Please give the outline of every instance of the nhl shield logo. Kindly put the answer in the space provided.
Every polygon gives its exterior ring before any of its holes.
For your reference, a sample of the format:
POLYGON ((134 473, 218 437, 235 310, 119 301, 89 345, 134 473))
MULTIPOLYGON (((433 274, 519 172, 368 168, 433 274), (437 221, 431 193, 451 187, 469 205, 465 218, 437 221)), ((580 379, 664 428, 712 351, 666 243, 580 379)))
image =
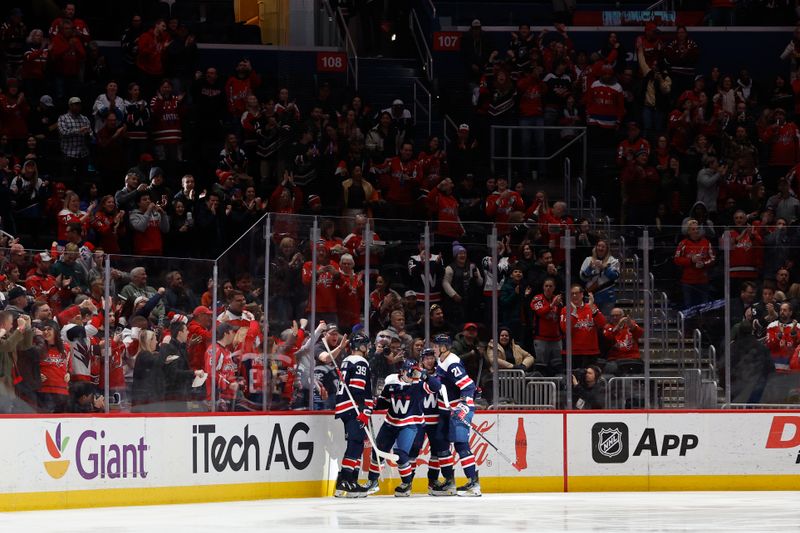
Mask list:
POLYGON ((610 422, 608 423, 597 423, 592 426, 592 455, 595 462, 600 463, 623 463, 627 460, 629 455, 628 446, 628 429, 626 424, 610 422))

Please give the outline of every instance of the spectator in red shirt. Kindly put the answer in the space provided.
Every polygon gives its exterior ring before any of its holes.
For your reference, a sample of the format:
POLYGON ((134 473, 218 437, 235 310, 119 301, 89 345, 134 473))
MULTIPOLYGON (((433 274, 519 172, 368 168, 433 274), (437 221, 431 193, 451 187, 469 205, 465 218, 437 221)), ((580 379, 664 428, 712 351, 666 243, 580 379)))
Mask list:
POLYGON ((62 340, 59 327, 55 321, 49 320, 38 324, 44 341, 39 362, 40 374, 42 382, 37 394, 39 413, 61 413, 66 412, 69 401, 69 389, 71 361, 70 348, 62 340))
POLYGON ((645 331, 620 308, 613 308, 610 313, 610 321, 603 329, 603 335, 610 346, 607 355, 608 362, 605 368, 605 374, 619 374, 619 361, 641 360, 638 343, 645 331))
POLYGON ((253 69, 249 59, 243 59, 238 62, 234 73, 227 81, 224 88, 228 111, 232 120, 239 121, 247 108, 247 99, 261 84, 261 78, 253 69))
MULTIPOLYGON (((63 208, 58 214, 57 240, 62 241, 67 241, 66 233, 67 227, 70 223, 77 223, 85 227, 88 223, 91 217, 91 212, 85 212, 80 209, 80 197, 74 191, 66 191, 63 204, 63 208)), ((90 211, 94 212, 94 207, 90 205, 90 211)))
POLYGON ((786 111, 778 107, 774 112, 774 123, 768 126, 762 134, 762 140, 769 148, 768 173, 768 180, 767 185, 774 184, 778 178, 785 176, 800 159, 800 132, 794 122, 786 120, 786 111))
POLYGON ((619 143, 617 153, 617 166, 624 167, 636 158, 636 154, 643 150, 649 155, 651 149, 649 141, 641 136, 641 130, 636 122, 629 122, 627 126, 627 137, 619 143))
POLYGON ((603 328, 606 323, 606 319, 594 303, 593 293, 589 293, 588 302, 584 302, 584 288, 579 284, 574 284, 570 289, 570 302, 561 311, 560 329, 563 335, 570 335, 572 339, 572 354, 563 353, 572 357, 573 368, 583 368, 596 363, 600 353, 598 337, 598 330, 603 328), (567 331, 567 315, 569 311, 571 318, 570 331, 567 331))
MULTIPOLYGON (((312 261, 305 262, 302 271, 302 282, 309 290, 316 290, 316 319, 334 324, 337 317, 337 295, 336 284, 341 276, 338 264, 330 259, 330 254, 327 247, 321 243, 317 243, 316 285, 315 289, 311 288, 313 268, 312 261)), ((311 304, 311 296, 309 296, 309 307, 311 304)))
POLYGON ((5 94, 0 94, 0 134, 5 135, 15 148, 19 151, 28 136, 27 117, 30 110, 24 94, 19 89, 19 80, 15 78, 9 78, 6 82, 6 90, 5 94))
POLYGON ((465 233, 464 227, 461 223, 459 216, 459 202, 453 195, 454 184, 450 178, 444 178, 441 182, 428 193, 427 199, 428 207, 433 217, 438 221, 435 228, 434 233, 438 236, 442 237, 445 242, 461 238, 465 233))
POLYGON ((341 256, 339 263, 339 276, 336 286, 337 298, 336 296, 338 327, 345 332, 350 332, 353 326, 359 323, 362 315, 361 310, 363 306, 364 298, 364 286, 363 275, 354 273, 355 260, 348 252, 341 256))
POLYGON ((56 97, 62 100, 65 96, 76 94, 79 86, 79 79, 86 56, 86 50, 79 36, 75 34, 72 23, 68 20, 64 20, 61 25, 61 29, 51 42, 49 50, 49 56, 52 71, 56 76, 56 97))
POLYGON ((645 150, 640 150, 636 155, 635 159, 628 162, 622 173, 621 177, 625 223, 632 225, 650 224, 654 218, 661 180, 657 171, 649 163, 649 153, 645 150))
POLYGON ((687 237, 679 243, 675 253, 674 264, 682 269, 682 274, 680 280, 683 292, 684 308, 688 308, 708 302, 710 290, 708 273, 715 261, 714 251, 708 239, 702 236, 698 220, 691 219, 687 224, 687 237))
POLYGON ((531 308, 533 312, 533 328, 534 350, 537 360, 537 364, 546 366, 548 374, 557 374, 562 369, 561 352, 561 344, 560 315, 563 304, 561 295, 556 295, 556 280, 552 278, 546 278, 543 285, 543 292, 534 296, 531 302, 531 308))
POLYGON ((82 19, 75 17, 76 13, 76 7, 74 3, 66 3, 61 17, 55 18, 51 24, 49 31, 52 40, 63 31, 63 25, 66 21, 71 24, 75 33, 84 45, 88 44, 91 39, 88 27, 82 19))
POLYGON ((164 75, 164 63, 166 55, 166 49, 171 42, 164 19, 159 19, 154 23, 153 28, 141 35, 137 41, 138 49, 136 59, 136 65, 140 72, 144 88, 143 92, 151 95, 164 75))
MULTIPOLYGON (((517 83, 517 89, 519 100, 519 126, 537 127, 541 129, 530 130, 526 129, 522 130, 521 139, 522 155, 527 157, 532 154, 538 157, 543 157, 545 152, 545 139, 544 130, 540 128, 544 125, 544 112, 543 97, 547 94, 548 86, 540 78, 539 69, 533 66, 517 83)), ((527 176, 531 162, 523 161, 523 176, 527 176)), ((545 168, 544 160, 537 162, 538 172, 543 175, 545 168)))

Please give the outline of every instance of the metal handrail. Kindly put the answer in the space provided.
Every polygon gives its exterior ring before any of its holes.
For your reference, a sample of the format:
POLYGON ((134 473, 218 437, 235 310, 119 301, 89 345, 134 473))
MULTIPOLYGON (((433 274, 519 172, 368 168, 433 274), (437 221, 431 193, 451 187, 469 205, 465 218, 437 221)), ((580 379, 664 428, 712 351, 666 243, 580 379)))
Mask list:
MULTIPOLYGON (((584 188, 583 179, 579 177, 576 181, 577 186, 576 195, 578 207, 578 217, 581 218, 583 217, 584 193, 584 188)), ((572 208, 572 206, 569 207, 572 208)))
POLYGON ((447 148, 447 144, 451 141, 448 135, 448 124, 452 126, 452 127, 457 133, 458 127, 455 122, 449 115, 444 115, 443 122, 442 136, 443 138, 443 147, 446 152, 447 148))
POLYGON ((345 50, 347 57, 348 68, 347 71, 347 83, 349 84, 351 76, 352 76, 354 88, 358 91, 359 67, 358 62, 359 60, 356 49, 349 31, 345 17, 342 9, 340 6, 337 10, 338 20, 341 25, 345 43, 345 50))
POLYGON ((695 355, 695 362, 696 368, 701 368, 702 352, 702 332, 698 329, 693 330, 693 339, 692 337, 693 345, 692 350, 695 355))
POLYGON ((685 316, 683 312, 679 310, 677 317, 677 321, 676 328, 679 334, 679 345, 680 353, 679 366, 682 370, 684 367, 685 345, 685 316))
POLYGON ((642 295, 641 280, 639 272, 639 265, 640 259, 638 254, 634 254, 633 258, 634 266, 634 300, 633 304, 635 309, 643 311, 643 303, 640 303, 642 299, 642 295))
POLYGON ((668 343, 669 316, 668 303, 668 296, 665 292, 661 292, 661 299, 659 311, 661 319, 661 326, 662 350, 666 350, 668 343))
POLYGON ((427 80, 431 83, 434 79, 433 68, 433 57, 427 42, 425 33, 420 23, 415 9, 411 9, 409 16, 409 28, 416 47, 423 64, 422 68, 425 71, 427 80))
MULTIPOLYGON (((505 161, 507 168, 507 175, 512 175, 512 163, 516 161, 551 161, 577 143, 581 143, 583 148, 582 158, 584 173, 587 165, 587 127, 541 126, 495 125, 490 125, 490 170, 495 173, 495 163, 505 161), (565 129, 576 131, 576 135, 550 155, 542 156, 511 156, 514 144, 512 134, 514 130, 525 130, 529 131, 544 130, 563 130, 565 129), (495 140, 502 131, 506 131, 507 153, 503 155, 496 155, 496 144, 495 140)), ((569 201, 570 197, 565 195, 565 202, 569 201)), ((565 193, 568 189, 565 182, 565 193)))
POLYGON ((420 110, 425 114, 428 127, 428 134, 430 137, 432 130, 432 97, 430 92, 418 79, 414 78, 412 82, 413 98, 414 103, 413 108, 413 122, 415 126, 418 124, 417 116, 420 110), (427 108, 425 105, 424 100, 422 103, 418 98, 418 89, 422 91, 422 96, 427 98, 427 108))
POLYGON ((432 16, 433 19, 437 18, 437 11, 435 6, 433 2, 433 0, 427 0, 427 2, 431 10, 432 16))
POLYGON ((658 0, 653 4, 646 9, 646 11, 653 11, 658 8, 662 8, 662 10, 671 11, 675 10, 674 0, 658 0))

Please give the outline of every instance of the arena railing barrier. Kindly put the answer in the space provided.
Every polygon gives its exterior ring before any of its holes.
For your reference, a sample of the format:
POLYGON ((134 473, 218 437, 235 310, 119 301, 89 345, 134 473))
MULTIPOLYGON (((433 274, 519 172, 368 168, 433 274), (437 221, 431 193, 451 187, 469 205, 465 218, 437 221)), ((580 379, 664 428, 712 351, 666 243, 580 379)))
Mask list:
MULTIPOLYGON (((41 250, 0 249, 5 295, 17 283, 37 295, 35 269, 45 251, 64 284, 49 305, 57 316, 78 292, 86 292, 90 302, 61 317, 60 330, 80 323, 95 341, 67 333, 73 391, 87 387, 102 398, 99 407, 79 406, 89 412, 318 410, 332 408, 336 377, 315 362, 315 354, 359 327, 375 341, 371 354, 377 391, 402 357, 415 357, 437 332, 449 331, 476 387, 476 405, 506 408, 512 404, 572 409, 580 399, 583 406, 624 408, 633 386, 642 408, 682 407, 703 408, 735 404, 792 404, 800 384, 792 366, 798 350, 788 329, 789 348, 770 347, 768 329, 779 317, 781 304, 791 304, 800 290, 771 279, 755 279, 757 295, 743 296, 749 280, 741 277, 743 253, 715 249, 698 299, 685 282, 685 265, 674 256, 687 238, 681 226, 615 226, 605 219, 558 221, 547 208, 500 223, 426 221, 419 202, 402 209, 376 201, 365 214, 355 209, 346 217, 306 216, 271 213, 256 221, 241 212, 242 235, 216 258, 199 259, 110 255, 81 248, 41 250), (173 368, 156 368, 159 377, 149 380, 145 364, 136 373, 137 354, 151 351, 140 345, 144 315, 163 338, 177 321, 189 325, 185 371, 178 380, 173 368), (572 333, 546 351, 534 338, 542 324, 530 305, 547 277, 554 277, 562 302, 574 298, 575 310, 563 314, 563 329, 572 333), (235 327, 235 339, 222 346, 212 316, 235 327), (601 256, 606 247, 616 262, 616 279, 597 277, 612 261, 601 256), (339 336, 326 339, 319 322, 338 325, 339 336), (552 383, 558 392, 552 400, 539 381, 552 383), (192 314, 198 308, 210 321, 203 327, 192 314), (586 368, 596 364, 603 379, 587 376, 586 368), (591 314, 590 291, 603 321, 591 314), (537 251, 550 247, 547 265, 537 251), (637 334, 626 338, 621 323, 637 334), (454 260, 464 249, 465 263, 454 260)), ((37 354, 20 358, 20 381, 4 383, 3 412, 47 412, 67 410, 70 399, 41 396, 37 354)), ((751 249, 769 272, 794 250, 791 245, 774 246, 771 240, 751 249)), ((23 308, 34 315, 40 307, 31 295, 23 308)), ((212 255, 202 241, 191 252, 194 256, 212 255)), ((156 347, 162 365, 174 352, 156 347)), ((561 312, 549 318, 561 330, 561 312)))

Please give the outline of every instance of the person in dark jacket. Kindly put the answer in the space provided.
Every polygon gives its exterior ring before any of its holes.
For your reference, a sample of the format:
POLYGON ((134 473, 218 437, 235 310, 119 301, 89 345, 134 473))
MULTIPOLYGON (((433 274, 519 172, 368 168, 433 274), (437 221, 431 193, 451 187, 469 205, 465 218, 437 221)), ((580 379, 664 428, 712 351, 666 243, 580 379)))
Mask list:
MULTIPOLYGON (((745 319, 738 326, 731 351, 731 402, 736 403, 759 403, 762 399, 769 377, 774 373, 775 369, 769 350, 764 343, 753 334, 753 321, 745 319)), ((720 375, 724 375, 724 358, 720 360, 720 375)))
POLYGON ((578 370, 573 373, 572 379, 574 408, 584 410, 593 409, 603 409, 605 406, 605 382, 600 380, 602 373, 599 367, 595 365, 591 365, 586 368, 578 370))
POLYGON ((142 330, 139 337, 139 349, 134 368, 132 388, 132 398, 133 412, 158 412, 161 407, 160 403, 163 398, 164 388, 164 382, 163 369, 159 355, 157 351, 158 345, 155 333, 150 330, 142 330))
POLYGON ((160 363, 163 367, 164 379, 164 388, 165 410, 172 412, 184 412, 188 410, 187 401, 191 395, 192 383, 195 377, 203 377, 205 374, 203 370, 192 370, 190 367, 186 347, 188 336, 187 326, 182 322, 178 321, 170 324, 170 342, 163 343, 160 348, 160 363))

